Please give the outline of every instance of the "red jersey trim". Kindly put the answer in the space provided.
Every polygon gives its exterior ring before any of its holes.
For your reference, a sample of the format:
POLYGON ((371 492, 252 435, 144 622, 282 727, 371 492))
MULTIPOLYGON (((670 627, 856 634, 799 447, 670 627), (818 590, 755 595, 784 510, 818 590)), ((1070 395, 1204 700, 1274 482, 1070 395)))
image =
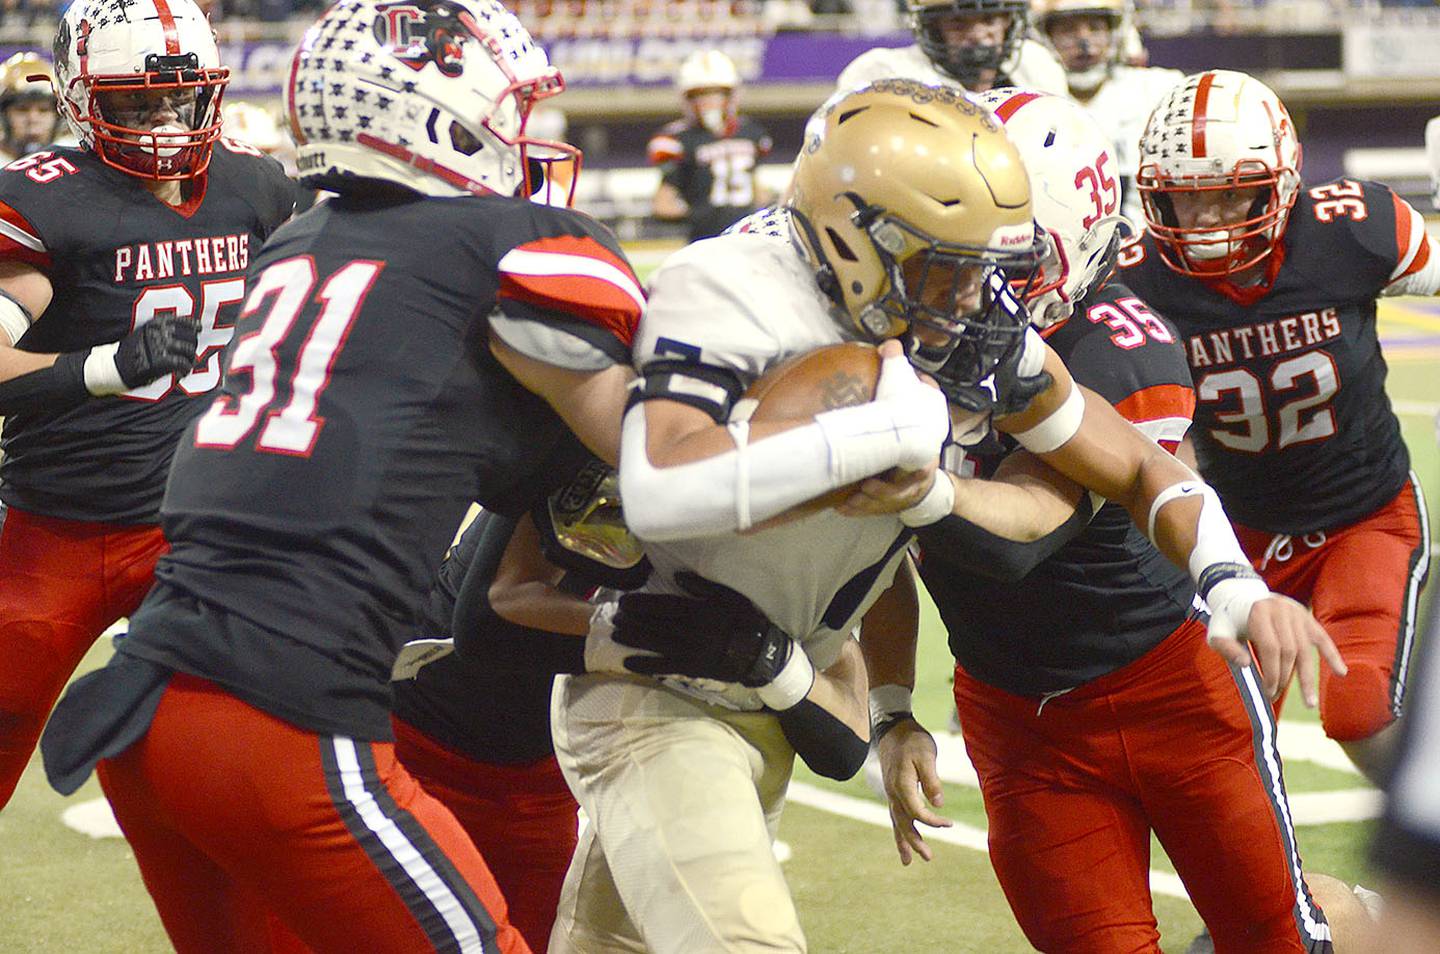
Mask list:
POLYGON ((1196 401, 1193 389, 1184 385, 1166 384, 1147 387, 1133 393, 1114 405, 1117 411, 1172 454, 1193 419, 1196 401))
POLYGON ((7 204, 0 202, 0 259, 19 261, 48 271, 52 264, 51 257, 43 242, 38 236, 38 232, 22 215, 7 204))
POLYGON ((500 278, 499 296, 580 318, 611 333, 627 347, 631 346, 644 305, 644 294, 632 270, 625 260, 590 237, 557 236, 527 242, 507 252, 498 263, 500 278))
POLYGON ((1398 195, 1392 193, 1395 210, 1395 226, 1397 257, 1397 264, 1390 277, 1390 284, 1424 268, 1430 257, 1430 243, 1421 217, 1417 211, 1398 195))
POLYGON ((684 155, 684 148, 677 138, 669 136, 657 136, 650 141, 647 148, 648 161, 652 164, 658 164, 681 159, 684 155))

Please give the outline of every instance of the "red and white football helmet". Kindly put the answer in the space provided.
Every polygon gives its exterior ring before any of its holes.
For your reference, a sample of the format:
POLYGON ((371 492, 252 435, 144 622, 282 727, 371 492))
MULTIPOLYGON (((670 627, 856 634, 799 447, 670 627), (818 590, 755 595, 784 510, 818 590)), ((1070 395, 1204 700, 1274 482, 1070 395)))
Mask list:
POLYGON ((1016 87, 1001 87, 973 97, 997 116, 1025 164, 1030 179, 1035 222, 1047 237, 1047 248, 1039 273, 1024 296, 1033 325, 1043 328, 1069 318, 1075 303, 1105 282, 1113 271, 1121 242, 1134 230, 1119 211, 1120 199, 1117 162, 1110 140, 1085 108, 1067 98, 1016 87))
POLYGON ((221 67, 212 28, 194 0, 75 0, 61 19, 53 47, 60 110, 75 136, 106 164, 130 174, 155 180, 180 180, 194 178, 208 168, 213 144, 221 135, 220 104, 230 71, 221 67), (181 104, 176 122, 146 127, 129 124, 112 106, 108 116, 104 102, 108 96, 185 94, 193 93, 193 111, 181 104))
POLYGON ((495 0, 339 0, 307 32, 293 60, 285 94, 302 180, 340 192, 369 180, 386 180, 428 195, 492 194, 528 196, 539 183, 537 165, 560 161, 571 163, 578 174, 581 152, 570 144, 531 137, 526 131, 533 105, 563 91, 564 80, 516 17, 495 0), (530 146, 540 146, 542 155, 530 156, 530 146))
POLYGON ((1254 77, 1236 71, 1214 70, 1188 76, 1155 107, 1141 140, 1137 185, 1142 198, 1148 227, 1166 264, 1183 275, 1216 279, 1243 273, 1271 257, 1280 243, 1299 189, 1302 152, 1293 121, 1275 93, 1254 77), (1262 190, 1248 213, 1240 220, 1209 228, 1181 227, 1171 198, 1178 193, 1215 193, 1256 187, 1262 190))

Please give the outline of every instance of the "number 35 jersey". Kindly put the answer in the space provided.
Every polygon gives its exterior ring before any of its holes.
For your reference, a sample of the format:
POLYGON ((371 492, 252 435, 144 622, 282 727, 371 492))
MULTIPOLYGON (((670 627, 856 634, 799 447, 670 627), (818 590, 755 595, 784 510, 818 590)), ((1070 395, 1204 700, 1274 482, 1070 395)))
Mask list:
POLYGON ((1390 285, 1425 267, 1429 249, 1419 214, 1387 188, 1374 183, 1340 180, 1300 191, 1279 254, 1283 257, 1270 290, 1244 305, 1201 281, 1180 276, 1164 264, 1150 235, 1122 252, 1120 279, 1175 324, 1181 332, 1196 391, 1195 448, 1203 475, 1219 492, 1231 517, 1240 524, 1271 533, 1299 534, 1352 524, 1395 496, 1407 479, 1410 458, 1385 391, 1387 368, 1378 340, 1376 299, 1390 285))
POLYGON ((42 353, 69 352, 120 340, 153 317, 174 312, 200 323, 196 368, 182 377, 170 375, 116 397, 93 398, 76 407, 13 415, 5 420, 0 481, 0 500, 19 509, 61 518, 127 524, 156 523, 174 443, 220 381, 220 359, 245 291, 245 270, 265 239, 291 215, 296 191, 278 163, 248 146, 223 141, 214 148, 211 164, 185 203, 173 208, 153 196, 137 178, 104 165, 89 151, 60 147, 20 159, 0 171, 0 260, 27 263, 48 276, 54 292, 50 305, 17 344, 21 350, 42 353))

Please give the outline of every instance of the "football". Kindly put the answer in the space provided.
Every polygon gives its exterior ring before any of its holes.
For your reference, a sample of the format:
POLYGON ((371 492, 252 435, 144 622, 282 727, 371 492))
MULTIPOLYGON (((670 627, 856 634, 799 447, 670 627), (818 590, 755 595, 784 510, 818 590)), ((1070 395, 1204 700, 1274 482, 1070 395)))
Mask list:
MULTIPOLYGON (((792 358, 769 370, 746 390, 745 398, 756 403, 749 420, 758 421, 813 417, 823 412, 865 403, 873 399, 880 369, 879 351, 873 344, 860 342, 847 342, 827 346, 792 358)), ((857 483, 834 490, 798 505, 755 526, 754 530, 763 529, 837 505, 856 491, 857 483)))

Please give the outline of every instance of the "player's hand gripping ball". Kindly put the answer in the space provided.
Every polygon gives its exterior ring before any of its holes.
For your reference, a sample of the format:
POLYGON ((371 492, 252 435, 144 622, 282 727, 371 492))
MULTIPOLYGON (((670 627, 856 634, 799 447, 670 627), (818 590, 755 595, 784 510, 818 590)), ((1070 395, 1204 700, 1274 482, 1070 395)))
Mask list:
MULTIPOLYGON (((880 359, 876 346, 862 342, 847 342, 827 346, 790 359, 771 369, 751 385, 744 395, 745 400, 756 402, 749 420, 760 421, 812 418, 827 411, 864 404, 874 399, 880 371, 880 359)), ((752 528, 760 529, 836 506, 857 491, 858 482, 834 490, 805 502, 752 528)))

